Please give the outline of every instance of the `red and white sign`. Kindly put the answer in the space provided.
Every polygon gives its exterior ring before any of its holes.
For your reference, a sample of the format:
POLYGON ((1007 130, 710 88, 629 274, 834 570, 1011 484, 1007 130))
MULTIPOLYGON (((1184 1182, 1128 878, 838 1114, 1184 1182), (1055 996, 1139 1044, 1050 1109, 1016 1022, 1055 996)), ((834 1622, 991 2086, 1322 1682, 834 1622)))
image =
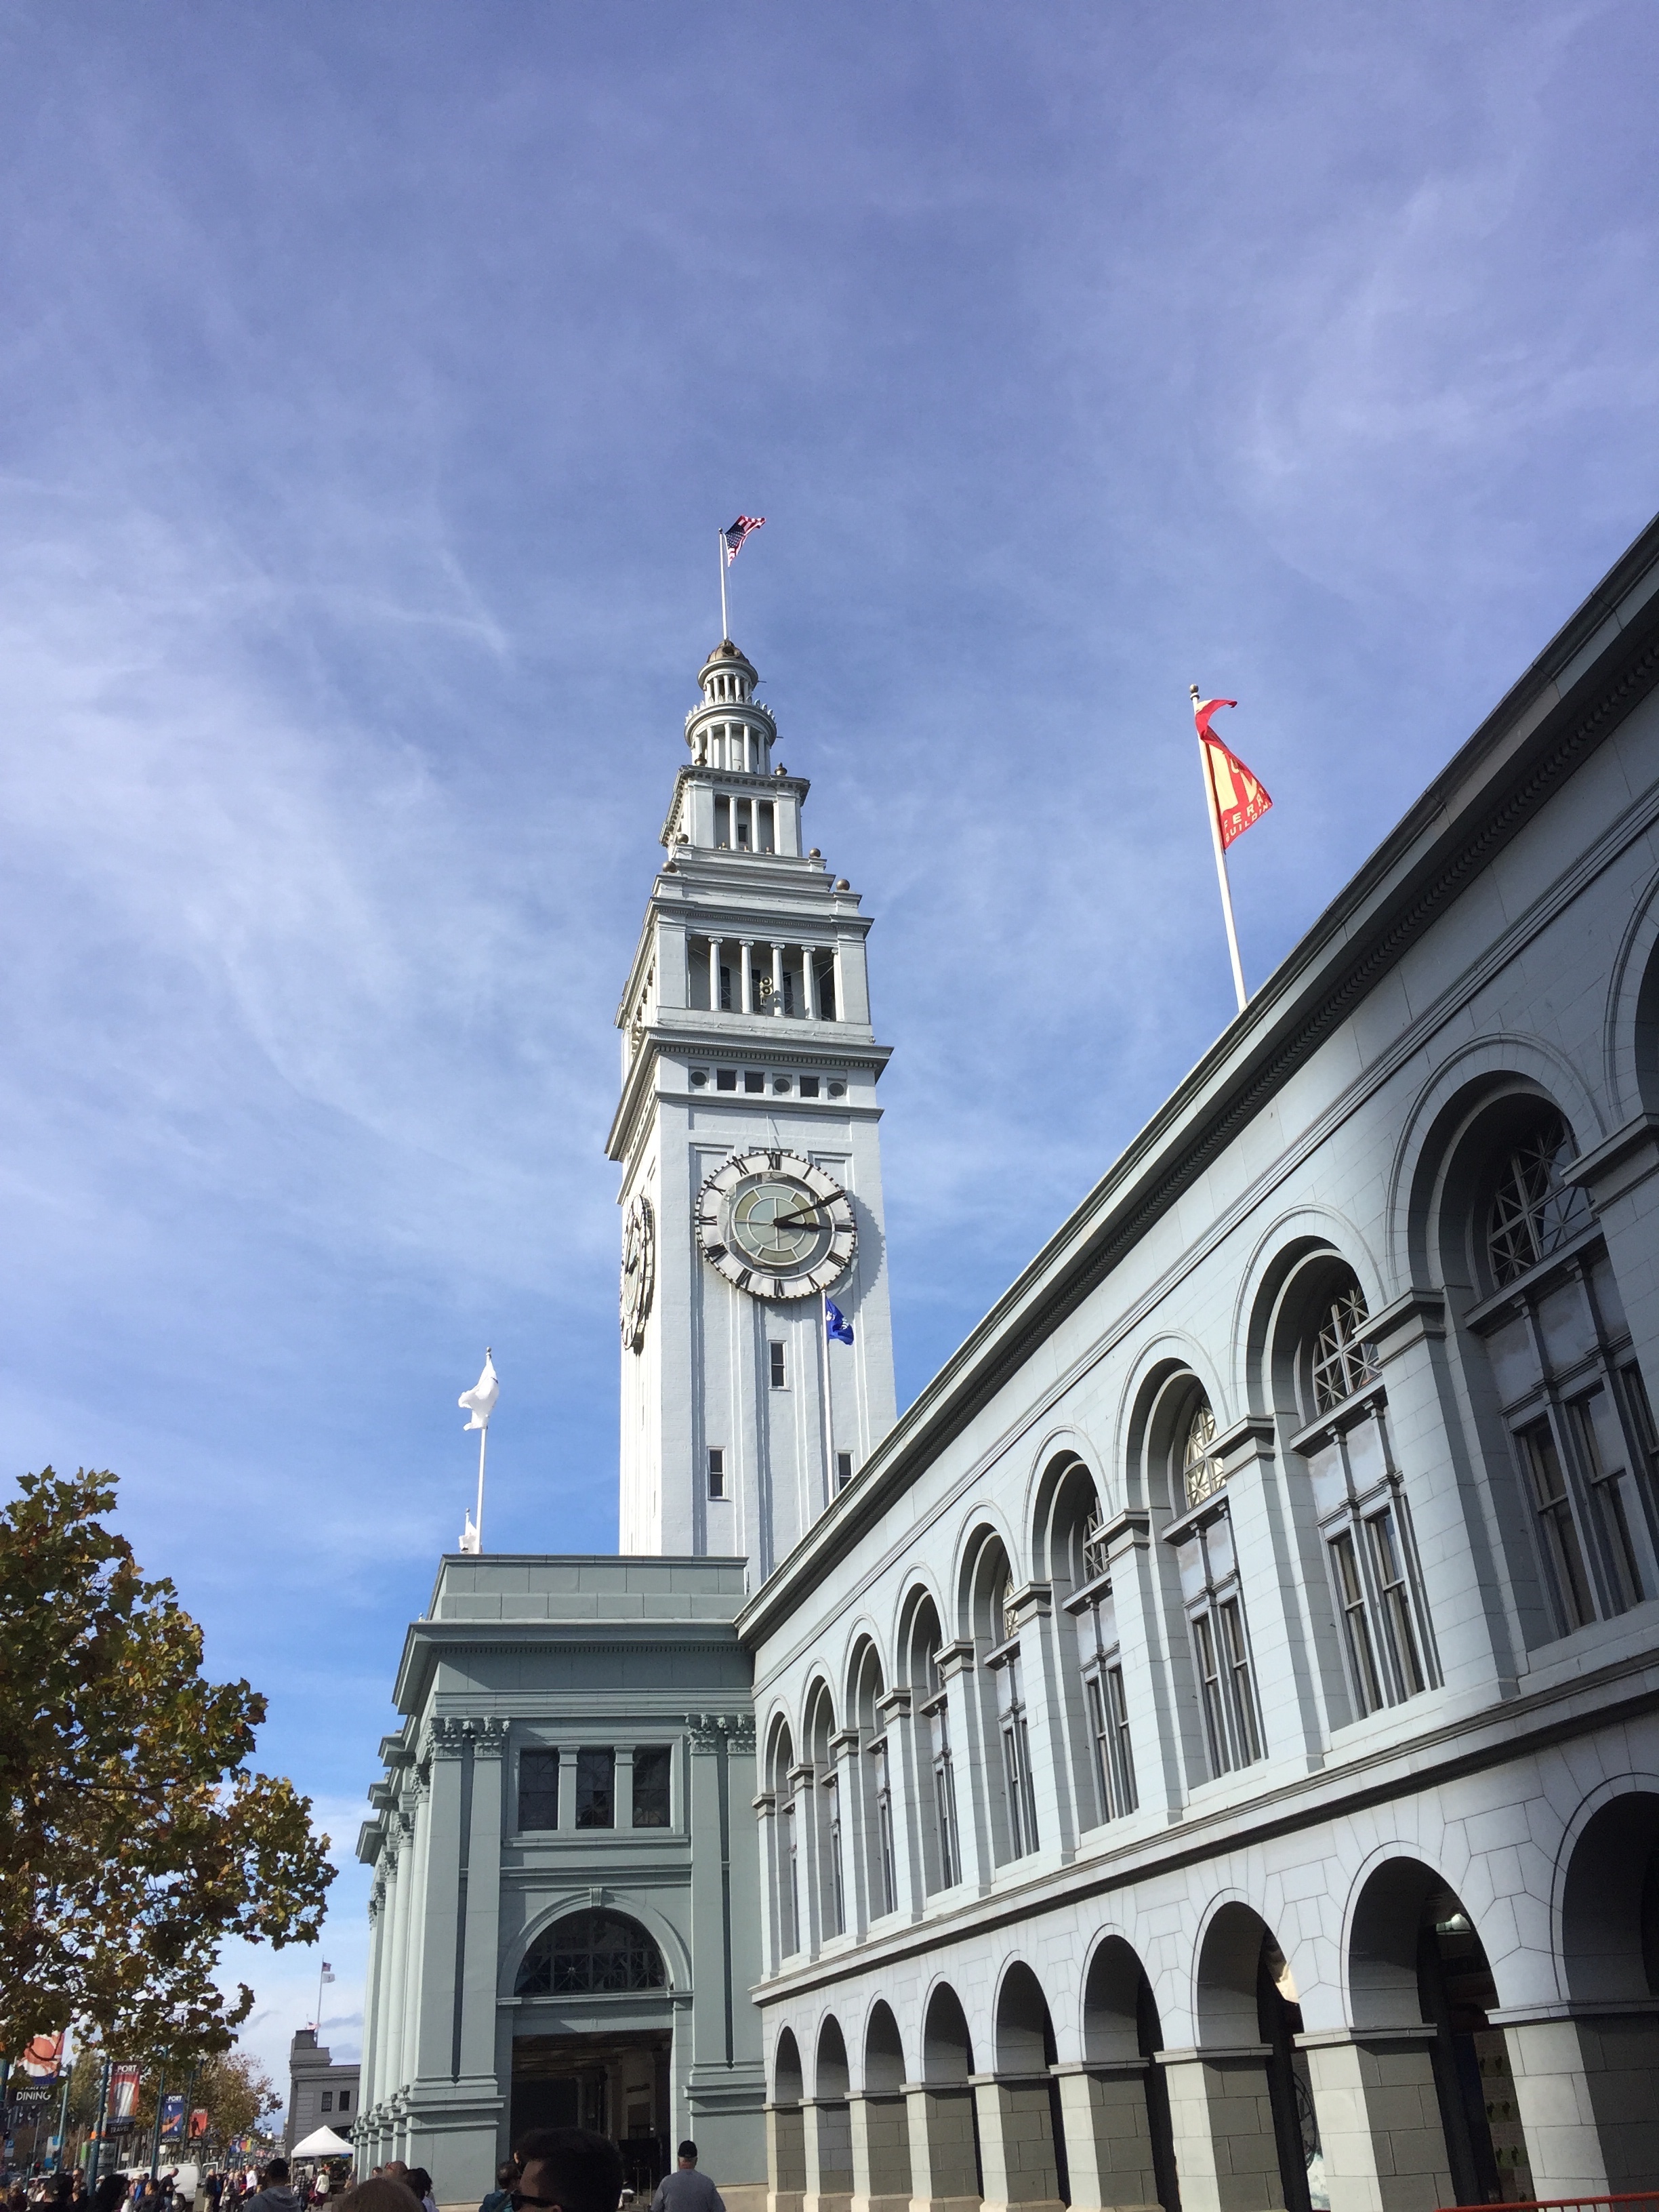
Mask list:
POLYGON ((66 2035, 65 2032, 54 2035, 39 2034, 29 2043, 20 2063, 21 2070, 33 2080, 48 2081, 57 2079, 60 2069, 66 2035))

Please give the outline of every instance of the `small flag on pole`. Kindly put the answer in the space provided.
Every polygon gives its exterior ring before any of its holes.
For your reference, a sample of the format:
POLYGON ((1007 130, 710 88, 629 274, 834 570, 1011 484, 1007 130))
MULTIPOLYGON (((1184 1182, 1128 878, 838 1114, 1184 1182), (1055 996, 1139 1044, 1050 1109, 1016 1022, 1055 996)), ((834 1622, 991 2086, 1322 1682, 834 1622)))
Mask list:
POLYGON ((734 561, 747 537, 765 524, 765 517, 752 517, 742 514, 721 533, 726 549, 726 560, 728 566, 734 561))
POLYGON ((331 1965, 325 1961, 322 1964, 319 1979, 321 1983, 327 1984, 334 1982, 336 1978, 331 1965))
POLYGON ((824 1313, 826 1331, 829 1338, 849 1346, 854 1342, 854 1333, 852 1326, 835 1303, 825 1298, 824 1313))
POLYGON ((460 1407, 470 1412, 471 1417, 465 1425, 466 1431, 486 1429, 498 1398, 500 1385, 490 1352, 487 1350, 485 1363, 477 1383, 468 1392, 461 1394, 458 1401, 460 1407))
POLYGON ((1193 686, 1194 714, 1198 738, 1205 749, 1206 769, 1218 832, 1224 851, 1273 806, 1273 802, 1265 787, 1219 738, 1211 726, 1212 716, 1219 708, 1236 708, 1237 701, 1223 699, 1200 700, 1193 686))

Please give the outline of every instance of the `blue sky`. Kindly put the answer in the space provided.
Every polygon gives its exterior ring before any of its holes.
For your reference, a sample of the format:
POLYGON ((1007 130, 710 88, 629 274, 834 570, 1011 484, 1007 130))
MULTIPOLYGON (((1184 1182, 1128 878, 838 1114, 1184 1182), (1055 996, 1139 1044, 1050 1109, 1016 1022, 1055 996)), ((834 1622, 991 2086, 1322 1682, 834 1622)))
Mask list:
MULTIPOLYGON (((8 1466, 112 1466, 126 1528, 207 1626, 210 1665, 270 1692, 263 1759, 295 1775, 349 1852, 403 1634, 459 1526, 472 1461, 454 1402, 492 1342, 504 1382, 492 1443, 491 1547, 615 1546, 615 1014, 698 666, 718 631, 712 534, 739 508, 769 517, 734 571, 733 630, 764 673, 790 768, 813 778, 809 831, 872 911, 899 1395, 906 1401, 1228 1019, 1231 999, 1185 700, 1190 680, 1241 699, 1226 733, 1277 800, 1233 856, 1246 973, 1258 982, 1659 504, 1653 10, 1647 3, 1395 5, 550 5, 550 0, 0 1, 0 1400, 8 1466)), ((349 2053, 360 2035, 363 1886, 349 1870, 337 1887, 325 2035, 349 2053)), ((315 1954, 257 1957, 255 2045, 273 2064, 313 2002, 315 1954)))

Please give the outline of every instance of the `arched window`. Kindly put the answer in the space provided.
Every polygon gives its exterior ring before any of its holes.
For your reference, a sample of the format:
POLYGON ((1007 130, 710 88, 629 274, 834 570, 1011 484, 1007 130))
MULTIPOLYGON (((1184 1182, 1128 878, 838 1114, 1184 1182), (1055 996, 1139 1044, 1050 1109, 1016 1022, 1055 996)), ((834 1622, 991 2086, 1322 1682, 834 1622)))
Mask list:
POLYGON ((1510 1144, 1497 1165, 1486 1222, 1486 1255, 1495 1286, 1503 1288, 1542 1261, 1590 1223, 1590 1208, 1584 1191, 1564 1181, 1564 1170, 1577 1156, 1571 1133, 1559 1113, 1543 1114, 1510 1144))
POLYGON ((1468 1324, 1484 1342, 1529 1515, 1554 1634, 1564 1635, 1659 1594, 1659 1498, 1654 1486, 1656 1434, 1618 1290, 1586 1194, 1565 1178, 1578 1150, 1571 1129, 1551 1101, 1523 1093, 1501 1101, 1477 1124, 1468 1143, 1480 1161, 1464 1199, 1474 1274, 1489 1293, 1468 1315, 1468 1324))
POLYGON ((904 1652, 908 1682, 927 1732, 926 1741, 932 1779, 923 1786, 933 1815, 927 1824, 924 1850, 927 1887, 931 1890, 951 1887, 963 1877, 958 1836, 949 1693, 936 1658, 944 1641, 936 1609, 931 1599, 924 1596, 917 1602, 910 1620, 904 1652))
POLYGON ((1395 1462, 1392 1434, 1376 1349, 1367 1335, 1368 1309, 1358 1277, 1334 1253, 1315 1255, 1290 1286, 1283 1327, 1294 1340, 1295 1382, 1305 1426, 1296 1444, 1309 1466, 1316 1513, 1323 1538, 1351 1705, 1357 1717, 1419 1693, 1436 1678, 1431 1642, 1403 1479, 1395 1462))
POLYGON ((1188 1506, 1195 1506, 1219 1488, 1224 1479, 1219 1460, 1213 1449, 1216 1425, 1209 1401, 1200 1394, 1195 1400, 1185 1427, 1182 1452, 1181 1491, 1188 1506))
POLYGON ((1049 1568, 1057 1589, 1070 1585, 1062 1604, 1076 1626, 1074 1649, 1088 1735, 1089 1786, 1081 1792, 1080 1825, 1085 1827, 1133 1811, 1138 1802, 1115 1609, 1103 1510, 1092 1478, 1082 1461, 1071 1460, 1055 1477, 1049 1568))
POLYGON ((573 1914, 554 1923, 533 1942, 525 1955, 514 1985, 519 1996, 651 1990, 666 1988, 667 1978, 661 1953, 649 1934, 634 1920, 613 1912, 592 1911, 573 1914))
POLYGON ((1350 1273, 1322 1304, 1318 1322, 1307 1344, 1305 1355, 1314 1413, 1328 1412, 1376 1378, 1380 1370, 1375 1346, 1365 1340, 1364 1328, 1369 1316, 1364 1293, 1357 1277, 1350 1273))
POLYGON ((888 1733, 888 1713, 879 1658, 872 1644, 866 1644, 859 1656, 854 1677, 852 1717, 859 1731, 860 1747, 865 1761, 858 1826, 872 1917, 880 1917, 897 1910, 897 1871, 892 1790, 895 1759, 888 1733))
POLYGON ((1195 1376, 1177 1376, 1166 1386, 1157 1419, 1168 1440, 1171 1495, 1177 1498, 1181 1525, 1176 1550, 1182 1597, 1188 1623, 1209 1769, 1214 1777, 1261 1758, 1263 1747, 1249 1640, 1222 1462, 1214 1447, 1217 1431, 1212 1407, 1195 1376))

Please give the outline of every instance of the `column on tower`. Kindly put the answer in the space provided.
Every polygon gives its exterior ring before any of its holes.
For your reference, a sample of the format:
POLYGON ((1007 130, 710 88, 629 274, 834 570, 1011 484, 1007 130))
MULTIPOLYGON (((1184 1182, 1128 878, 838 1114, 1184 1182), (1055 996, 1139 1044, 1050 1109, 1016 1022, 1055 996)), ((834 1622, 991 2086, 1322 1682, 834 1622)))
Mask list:
POLYGON ((720 1005, 720 940, 712 936, 708 939, 709 953, 708 988, 710 1011, 719 1012, 720 1005))
POLYGON ((753 1012, 752 968, 753 940, 744 939, 739 942, 742 958, 741 998, 740 1011, 746 1014, 753 1012))
POLYGON ((801 946, 803 1016, 809 1019, 817 1019, 818 1016, 814 950, 809 944, 801 946))
POLYGON ((772 960, 772 1012, 779 1016, 784 1012, 786 1005, 784 975, 784 963, 785 948, 781 944, 775 942, 771 945, 772 960))

